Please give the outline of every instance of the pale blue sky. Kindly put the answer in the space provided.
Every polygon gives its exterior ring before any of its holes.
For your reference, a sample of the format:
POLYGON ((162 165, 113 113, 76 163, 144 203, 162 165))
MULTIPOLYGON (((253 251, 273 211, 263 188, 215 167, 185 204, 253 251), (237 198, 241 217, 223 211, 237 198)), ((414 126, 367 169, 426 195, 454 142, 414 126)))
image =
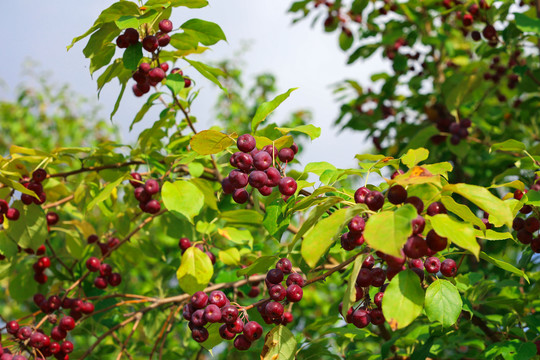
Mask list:
MULTIPOLYGON (((210 7, 197 10, 181 8, 174 11, 171 19, 176 27, 188 19, 194 17, 216 22, 223 28, 229 43, 221 42, 199 58, 205 61, 233 58, 246 42, 250 43, 250 50, 243 55, 245 74, 252 75, 267 71, 276 75, 281 93, 292 87, 300 87, 276 112, 276 122, 295 109, 306 108, 314 111, 314 125, 322 127, 322 136, 310 145, 301 160, 303 164, 314 161, 329 161, 339 167, 355 166, 354 155, 367 148, 363 137, 356 132, 343 132, 337 138, 337 131, 330 127, 339 110, 332 93, 332 85, 346 78, 356 78, 366 82, 370 75, 383 69, 384 65, 378 60, 346 66, 346 56, 339 50, 335 34, 324 34, 319 23, 314 30, 310 26, 311 20, 292 25, 292 16, 286 12, 291 2, 271 0, 210 0, 210 7)), ((0 60, 0 78, 6 86, 0 87, 0 98, 13 98, 15 86, 24 78, 22 63, 29 58, 39 63, 40 71, 51 72, 52 81, 58 84, 69 83, 76 92, 97 100, 95 80, 90 77, 88 70, 89 61, 82 55, 83 41, 67 52, 66 47, 73 38, 87 30, 101 11, 113 2, 104 0, 82 1, 59 0, 51 2, 21 0, 7 4, 3 11, 5 15, 0 27, 3 34, 3 55, 0 60)), ((129 133, 128 126, 144 100, 134 97, 128 88, 123 102, 115 118, 125 141, 132 141, 141 130, 151 125, 156 118, 156 113, 151 113, 129 133)), ((200 122, 199 129, 212 124, 213 108, 218 89, 207 80, 199 79, 197 83, 203 88, 192 110, 200 122)), ((103 109, 102 114, 107 118, 113 107, 120 87, 115 83, 110 83, 102 92, 99 102, 103 109)))

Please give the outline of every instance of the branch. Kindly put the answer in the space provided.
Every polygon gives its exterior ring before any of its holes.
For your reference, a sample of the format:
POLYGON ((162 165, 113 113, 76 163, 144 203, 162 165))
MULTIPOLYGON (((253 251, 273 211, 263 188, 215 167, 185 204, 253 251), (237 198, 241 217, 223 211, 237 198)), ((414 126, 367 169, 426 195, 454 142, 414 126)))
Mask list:
POLYGON ((116 169, 126 167, 133 165, 142 165, 146 163, 139 161, 128 161, 130 162, 112 164, 97 166, 83 167, 77 170, 52 174, 48 174, 46 178, 61 177, 67 177, 73 175, 75 175, 80 173, 94 171, 98 172, 102 170, 109 169, 116 169))

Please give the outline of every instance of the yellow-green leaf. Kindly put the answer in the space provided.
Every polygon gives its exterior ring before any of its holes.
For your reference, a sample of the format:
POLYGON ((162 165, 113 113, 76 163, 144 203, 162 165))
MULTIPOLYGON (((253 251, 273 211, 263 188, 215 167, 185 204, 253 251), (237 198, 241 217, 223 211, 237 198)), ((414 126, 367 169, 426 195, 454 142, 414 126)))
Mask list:
POLYGON ((181 264, 177 272, 177 276, 179 285, 184 292, 191 294, 206 288, 213 275, 213 266, 211 261, 207 254, 203 253, 201 250, 194 246, 192 246, 185 251, 182 257, 181 264))
POLYGON ((192 149, 201 155, 209 155, 218 153, 224 150, 233 144, 234 144, 234 140, 230 136, 214 130, 205 130, 200 132, 193 136, 190 142, 192 149))

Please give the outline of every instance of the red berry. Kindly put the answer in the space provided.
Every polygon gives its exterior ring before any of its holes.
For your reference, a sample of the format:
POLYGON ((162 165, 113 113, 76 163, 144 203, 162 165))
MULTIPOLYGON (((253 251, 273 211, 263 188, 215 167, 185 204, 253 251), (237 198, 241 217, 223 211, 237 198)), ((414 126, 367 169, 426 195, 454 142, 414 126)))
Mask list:
POLYGON ((61 329, 65 330, 67 332, 73 330, 75 327, 75 320, 70 316, 64 316, 60 321, 59 325, 61 329))
POLYGON ((457 271, 457 266, 454 260, 452 259, 445 259, 441 264, 440 272, 446 277, 453 277, 456 275, 457 271))
POLYGON ((101 263, 99 259, 95 257, 90 257, 86 262, 86 266, 88 270, 92 272, 96 272, 100 270, 101 263))
POLYGON ((160 31, 164 33, 168 33, 173 30, 173 24, 171 20, 167 19, 164 19, 159 22, 159 27, 160 31))

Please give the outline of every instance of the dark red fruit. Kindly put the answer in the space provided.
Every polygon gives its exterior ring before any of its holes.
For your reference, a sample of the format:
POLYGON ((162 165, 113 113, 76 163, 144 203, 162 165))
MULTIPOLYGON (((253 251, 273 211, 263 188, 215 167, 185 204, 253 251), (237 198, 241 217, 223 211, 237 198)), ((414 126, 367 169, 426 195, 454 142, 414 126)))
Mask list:
POLYGON ((297 302, 301 300, 303 296, 303 291, 301 287, 295 284, 291 284, 293 285, 288 286, 286 292, 287 299, 291 302, 297 302))
POLYGON ((32 173, 32 180, 38 183, 40 183, 46 179, 47 175, 47 173, 45 169, 41 168, 39 168, 32 173))
POLYGON ((377 211, 381 209, 383 207, 384 203, 384 198, 383 194, 377 191, 372 191, 366 195, 365 199, 365 203, 368 207, 369 209, 373 211, 377 211))
POLYGON ((245 153, 247 153, 255 149, 256 144, 256 140, 255 139, 252 135, 248 134, 242 134, 237 140, 237 146, 239 150, 245 153))
POLYGON ((377 292, 374 297, 374 301, 375 305, 379 307, 380 309, 382 306, 382 301, 384 294, 384 292, 377 292))
POLYGON ((232 323, 227 324, 227 329, 232 332, 238 334, 242 332, 243 330, 244 324, 242 320, 243 319, 238 318, 232 323))
POLYGON ((395 205, 402 204, 407 198, 407 192, 405 188, 403 186, 399 185, 394 185, 389 189, 387 193, 387 197, 389 202, 395 205))
POLYGON ((149 35, 145 37, 142 42, 143 48, 149 52, 153 52, 157 49, 159 45, 157 37, 152 35, 149 35))
POLYGON ((407 198, 405 202, 406 203, 412 204, 417 210, 417 214, 421 214, 424 208, 424 206, 423 201, 419 198, 415 196, 414 196, 407 198))
POLYGON ((207 340, 209 336, 208 330, 206 328, 202 327, 194 327, 192 330, 192 338, 196 341, 200 343, 201 343, 207 340))
POLYGON ((196 291, 191 298, 191 303, 195 309, 201 309, 203 308, 207 305, 208 301, 208 295, 205 293, 201 291, 196 291))
POLYGON ((289 259, 285 258, 281 258, 278 262, 277 261, 276 268, 281 270, 284 274, 290 274, 292 270, 292 264, 289 259))
POLYGON ((370 192, 370 190, 369 189, 365 187, 360 187, 362 188, 357 189, 354 195, 355 202, 358 203, 365 203, 365 198, 370 192))
POLYGON ((268 178, 265 172, 260 170, 256 170, 251 172, 248 178, 248 181, 251 186, 255 188, 260 188, 266 185, 268 178))
POLYGON ((358 232, 356 233, 362 232, 365 228, 365 221, 361 216, 357 215, 349 222, 348 227, 348 229, 352 232, 358 232))
POLYGON ((159 22, 159 27, 160 31, 164 33, 168 33, 173 30, 173 22, 168 19, 164 19, 159 22))
POLYGON ((274 319, 280 318, 283 314, 284 310, 283 305, 278 302, 272 301, 266 304, 265 311, 266 315, 271 318, 274 319))
POLYGON ((269 295, 272 300, 277 301, 282 301, 287 295, 287 290, 280 284, 276 284, 269 289, 269 295))
POLYGON ((222 320, 226 323, 229 324, 233 324, 236 320, 238 317, 238 310, 235 306, 229 305, 225 306, 221 309, 222 320))
POLYGON ((283 271, 279 269, 272 269, 268 271, 266 278, 271 284, 278 284, 282 282, 284 277, 283 271))
POLYGON ((18 209, 13 208, 9 208, 6 213, 6 218, 9 220, 15 221, 19 219, 20 215, 20 213, 18 209))
POLYGON ((295 180, 291 177, 285 177, 281 179, 280 180, 278 185, 280 193, 286 196, 291 196, 296 192, 297 188, 297 184, 295 180))
POLYGON ((59 219, 59 217, 57 213, 53 212, 50 212, 46 214, 47 225, 52 226, 58 223, 59 219))
POLYGON ((425 219, 420 215, 419 215, 412 221, 412 225, 413 235, 421 234, 423 231, 425 227, 425 219))
POLYGON ((235 338, 234 343, 234 347, 239 350, 244 351, 249 349, 251 345, 251 343, 248 338, 244 335, 239 335, 235 338))
POLYGON ((417 259, 426 255, 427 255, 428 247, 426 241, 419 236, 415 235, 410 237, 409 237, 403 249, 404 253, 410 258, 417 259))
POLYGON ((375 268, 371 270, 371 286, 377 287, 381 287, 384 283, 386 279, 386 272, 381 268, 375 268))
POLYGON ((122 278, 121 280, 121 275, 118 273, 111 273, 108 278, 108 282, 111 286, 115 287, 119 285, 120 285, 122 278))
POLYGON ((517 236, 516 236, 518 240, 519 241, 523 244, 530 244, 533 239, 533 234, 528 231, 524 228, 517 232, 517 236))
POLYGON ((226 305, 227 303, 227 297, 222 291, 216 290, 211 292, 208 300, 210 304, 214 304, 220 308, 226 305))
POLYGON ((453 277, 456 275, 457 271, 457 266, 454 260, 452 259, 445 259, 441 264, 440 272, 446 277, 453 277))
POLYGON ((427 214, 431 216, 434 216, 438 214, 445 214, 448 212, 447 211, 443 204, 439 202, 435 202, 431 204, 430 204, 427 209, 427 214))
POLYGON ((262 336, 263 330, 261 325, 255 321, 250 321, 245 324, 243 329, 243 333, 249 341, 254 341, 258 339, 262 336))
POLYGON ((215 323, 220 321, 222 316, 220 308, 216 305, 212 304, 210 304, 205 308, 204 313, 204 315, 207 322, 211 323, 215 323))
POLYGON ((139 39, 139 34, 137 30, 133 28, 127 28, 124 33, 124 36, 129 43, 130 44, 134 44, 138 43, 139 39))
POLYGON ((233 340, 236 335, 236 334, 228 330, 227 326, 226 324, 222 324, 219 329, 219 333, 222 338, 226 340, 233 340))
POLYGON ((288 148, 284 148, 279 151, 278 156, 281 162, 289 162, 293 160, 294 158, 294 152, 292 149, 288 148))
POLYGON ((371 321, 371 319, 369 314, 366 310, 362 309, 357 309, 352 315, 352 322, 356 327, 361 328, 368 326, 371 321))
POLYGON ((531 233, 533 233, 539 230, 540 228, 540 221, 536 218, 531 216, 525 220, 525 229, 531 233))
POLYGON ((233 194, 233 199, 236 203, 241 204, 245 203, 248 200, 249 196, 248 192, 244 189, 236 189, 233 194))
POLYGON ((87 242, 89 244, 91 244, 97 242, 99 239, 97 235, 93 234, 89 236, 88 235, 87 242))
POLYGON ((362 268, 369 268, 369 269, 373 268, 375 261, 374 257, 371 254, 367 256, 366 259, 364 259, 362 266, 362 268))
POLYGON ((96 272, 100 270, 101 263, 99 259, 95 257, 90 257, 86 262, 86 266, 88 270, 92 272, 96 272))
POLYGON ((439 259, 435 257, 430 257, 428 258, 427 258, 424 264, 426 271, 429 273, 435 274, 436 273, 440 270, 441 264, 439 259))
POLYGON ((370 319, 372 324, 376 325, 380 325, 384 324, 385 320, 383 313, 381 309, 372 309, 370 313, 370 319))
POLYGON ((305 282, 303 276, 297 273, 292 273, 287 277, 286 284, 287 286, 291 286, 291 284, 296 284, 300 286, 301 287, 303 287, 305 282))
POLYGON ((105 289, 107 286, 107 279, 103 277, 99 276, 100 277, 96 277, 94 281, 94 286, 99 289, 105 289))
POLYGON ((53 327, 51 332, 51 336, 54 340, 59 341, 63 340, 67 336, 67 332, 59 327, 60 326, 56 326, 54 327, 53 327))
POLYGON ((445 249, 447 245, 447 238, 446 238, 439 236, 433 229, 431 230, 430 230, 426 236, 426 241, 427 245, 432 251, 436 252, 441 251, 445 249))
POLYGON ((372 280, 371 271, 370 269, 366 268, 362 268, 358 274, 358 276, 356 280, 356 284, 361 287, 366 287, 370 286, 372 280))
POLYGON ((60 321, 59 325, 61 329, 65 330, 67 332, 73 330, 75 327, 75 320, 70 316, 64 316, 60 321))

